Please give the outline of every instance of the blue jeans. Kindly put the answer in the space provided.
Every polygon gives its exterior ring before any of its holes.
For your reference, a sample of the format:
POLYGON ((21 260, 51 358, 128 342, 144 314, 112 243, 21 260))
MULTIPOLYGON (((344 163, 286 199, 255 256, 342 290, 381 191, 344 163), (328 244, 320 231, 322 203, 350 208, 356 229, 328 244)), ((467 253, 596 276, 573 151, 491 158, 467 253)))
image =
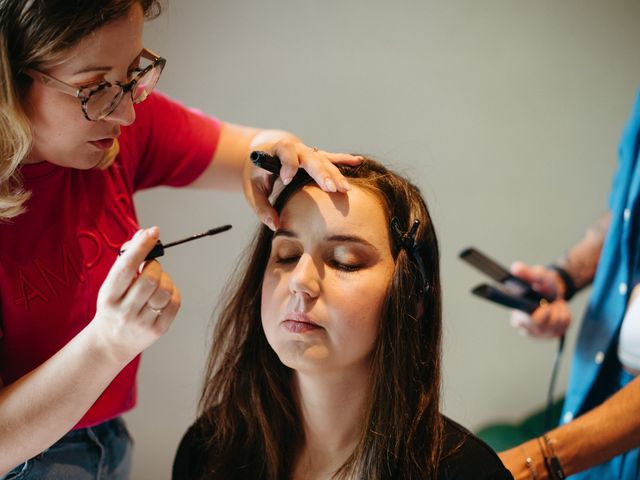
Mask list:
POLYGON ((129 478, 133 443, 122 418, 115 418, 95 426, 71 431, 46 450, 15 468, 0 480, 56 480, 60 479, 87 480, 125 480, 129 478))

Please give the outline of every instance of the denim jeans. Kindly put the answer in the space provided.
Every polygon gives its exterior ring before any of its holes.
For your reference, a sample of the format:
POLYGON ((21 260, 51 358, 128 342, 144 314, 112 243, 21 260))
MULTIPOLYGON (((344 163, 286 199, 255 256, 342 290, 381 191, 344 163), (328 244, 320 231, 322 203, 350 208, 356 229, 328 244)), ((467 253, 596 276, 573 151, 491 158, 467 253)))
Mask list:
POLYGON ((122 418, 115 418, 95 426, 71 431, 46 450, 13 469, 0 480, 56 480, 60 479, 85 480, 125 480, 129 478, 133 443, 122 418))

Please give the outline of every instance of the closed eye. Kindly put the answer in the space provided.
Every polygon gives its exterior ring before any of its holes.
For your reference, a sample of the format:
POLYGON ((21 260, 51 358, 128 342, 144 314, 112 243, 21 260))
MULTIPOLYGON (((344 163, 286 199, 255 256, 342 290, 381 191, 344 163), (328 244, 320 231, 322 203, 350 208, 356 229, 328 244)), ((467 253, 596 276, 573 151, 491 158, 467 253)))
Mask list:
MULTIPOLYGON (((105 84, 108 86, 114 85, 114 83, 110 82, 103 78, 100 79, 84 83, 79 86, 80 89, 87 90, 96 90, 100 88, 105 84)), ((129 69, 127 74, 128 76, 127 81, 129 81, 145 69, 138 67, 129 69)), ((116 84, 120 84, 117 81, 116 84)))
POLYGON ((295 263, 299 260, 300 256, 296 255, 295 256, 283 257, 277 258, 276 261, 277 264, 290 264, 295 263))
POLYGON ((362 266, 364 265, 356 264, 350 264, 342 263, 336 260, 332 260, 328 262, 331 267, 338 270, 346 272, 354 272, 359 270, 364 267, 362 266))
POLYGON ((103 84, 111 85, 111 83, 103 79, 99 79, 101 80, 97 80, 85 83, 79 86, 78 88, 82 90, 87 90, 92 91, 97 90, 101 88, 103 84))

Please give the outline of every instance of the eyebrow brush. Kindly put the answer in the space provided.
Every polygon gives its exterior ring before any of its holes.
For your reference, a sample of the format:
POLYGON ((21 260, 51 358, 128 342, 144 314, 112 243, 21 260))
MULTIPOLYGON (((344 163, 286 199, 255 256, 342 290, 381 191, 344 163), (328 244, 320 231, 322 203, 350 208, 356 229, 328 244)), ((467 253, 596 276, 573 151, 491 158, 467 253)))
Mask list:
POLYGON ((250 157, 251 160, 256 166, 268 171, 276 175, 279 175, 281 167, 281 161, 277 156, 271 155, 263 151, 257 150, 251 152, 250 157))

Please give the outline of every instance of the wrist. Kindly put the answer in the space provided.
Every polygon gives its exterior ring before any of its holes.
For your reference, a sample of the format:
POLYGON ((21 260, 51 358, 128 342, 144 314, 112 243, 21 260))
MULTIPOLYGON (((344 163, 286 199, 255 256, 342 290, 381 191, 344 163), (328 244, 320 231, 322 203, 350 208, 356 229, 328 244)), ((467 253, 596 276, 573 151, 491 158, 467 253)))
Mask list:
POLYGON ((514 473, 514 477, 519 478, 524 478, 528 480, 548 480, 549 478, 548 473, 545 467, 544 454, 539 450, 536 438, 525 443, 520 446, 520 453, 522 456, 522 466, 514 473))
POLYGON ((562 293, 562 297, 567 301, 571 300, 572 297, 577 293, 578 289, 574 281, 569 272, 562 267, 556 264, 551 264, 547 267, 556 273, 560 279, 564 287, 562 293))
POLYGON ((133 354, 127 349, 117 345, 103 330, 95 320, 88 324, 81 333, 87 343, 87 347, 91 353, 101 364, 114 369, 120 370, 136 357, 137 353, 133 354))

